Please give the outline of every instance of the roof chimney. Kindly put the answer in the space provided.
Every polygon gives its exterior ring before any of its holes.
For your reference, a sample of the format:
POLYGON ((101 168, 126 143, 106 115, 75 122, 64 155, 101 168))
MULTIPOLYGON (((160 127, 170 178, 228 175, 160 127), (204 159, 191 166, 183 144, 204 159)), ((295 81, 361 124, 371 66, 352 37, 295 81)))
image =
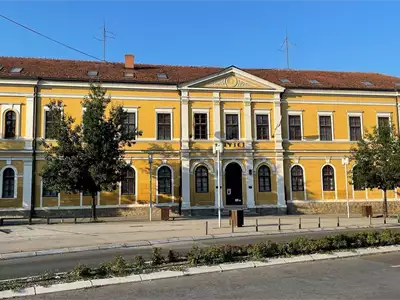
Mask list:
POLYGON ((130 54, 125 54, 125 68, 128 69, 134 69, 134 55, 130 54))

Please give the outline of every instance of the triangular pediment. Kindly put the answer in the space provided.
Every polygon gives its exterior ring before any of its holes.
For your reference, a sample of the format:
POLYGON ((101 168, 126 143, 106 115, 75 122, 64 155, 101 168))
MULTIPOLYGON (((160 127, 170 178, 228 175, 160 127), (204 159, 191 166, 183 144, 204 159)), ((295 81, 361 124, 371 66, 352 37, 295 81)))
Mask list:
POLYGON ((264 90, 280 92, 284 90, 284 88, 271 82, 265 80, 235 67, 230 67, 221 71, 202 78, 197 79, 187 83, 180 85, 181 88, 195 89, 218 90, 264 90))

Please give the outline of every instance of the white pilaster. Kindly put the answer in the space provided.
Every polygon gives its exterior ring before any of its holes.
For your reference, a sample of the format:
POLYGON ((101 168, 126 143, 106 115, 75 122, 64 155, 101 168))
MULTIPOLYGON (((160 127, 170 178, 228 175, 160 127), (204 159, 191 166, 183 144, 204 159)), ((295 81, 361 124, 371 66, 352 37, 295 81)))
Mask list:
POLYGON ((218 192, 220 192, 221 198, 221 208, 223 208, 224 207, 223 194, 221 190, 222 190, 223 183, 222 182, 223 177, 222 174, 222 159, 220 159, 220 163, 218 165, 218 160, 216 156, 214 159, 214 169, 215 189, 215 193, 214 197, 215 201, 214 202, 215 208, 218 208, 218 192), (218 173, 219 175, 220 181, 220 186, 218 186, 218 173), (218 171, 219 168, 219 173, 218 171))
POLYGON ((251 97, 250 93, 245 93, 244 96, 244 117, 245 133, 245 137, 246 149, 251 149, 252 147, 252 126, 251 107, 251 97))
POLYGON ((184 150, 188 150, 189 148, 189 102, 188 91, 182 91, 181 96, 181 126, 182 138, 181 136, 182 142, 182 149, 184 150))
POLYGON ((282 148, 282 122, 281 105, 280 101, 279 94, 276 95, 277 99, 276 98, 274 102, 274 128, 273 132, 275 141, 275 149, 277 150, 281 150, 282 148))
POLYGON ((285 195, 284 178, 284 159, 282 154, 281 153, 277 153, 276 160, 276 171, 277 189, 278 207, 286 207, 285 195))
POLYGON ((255 207, 254 190, 254 178, 253 159, 246 159, 246 189, 247 203, 247 207, 249 208, 253 208, 255 207), (250 174, 251 171, 251 176, 250 174))
POLYGON ((33 131, 33 122, 34 114, 33 116, 34 110, 33 106, 34 102, 34 98, 32 97, 27 97, 26 100, 26 112, 25 121, 26 127, 25 132, 25 149, 32 149, 33 131))
POLYGON ((220 141, 222 137, 221 130, 221 113, 220 100, 220 96, 219 92, 214 92, 213 95, 213 105, 214 103, 213 110, 214 132, 214 140, 219 141, 220 141))
POLYGON ((24 161, 23 174, 23 205, 22 203, 23 208, 28 209, 31 207, 32 200, 32 192, 31 194, 32 188, 32 161, 24 161))
POLYGON ((190 200, 190 159, 187 157, 182 157, 182 198, 183 196, 182 207, 184 209, 188 209, 191 207, 190 200))

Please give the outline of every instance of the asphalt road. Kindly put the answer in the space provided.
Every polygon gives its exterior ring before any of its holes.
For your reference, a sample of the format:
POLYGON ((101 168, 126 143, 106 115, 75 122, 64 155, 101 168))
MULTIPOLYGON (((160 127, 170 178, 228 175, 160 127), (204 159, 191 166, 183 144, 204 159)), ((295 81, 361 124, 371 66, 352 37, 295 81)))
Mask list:
POLYGON ((343 259, 265 267, 199 275, 146 282, 125 284, 35 296, 24 298, 34 300, 44 299, 48 300, 87 299, 105 300, 146 299, 160 300, 169 299, 181 300, 194 299, 297 299, 399 299, 400 289, 399 283, 400 269, 400 253, 387 254, 343 259))
MULTIPOLYGON (((96 266, 112 259, 117 255, 124 257, 127 261, 131 261, 137 255, 141 255, 148 261, 151 257, 151 253, 152 247, 137 247, 139 248, 101 250, 62 254, 5 260, 0 260, 0 279, 6 279, 24 277, 38 275, 42 274, 48 271, 55 272, 62 272, 70 270, 79 264, 83 264, 91 266, 96 266)), ((219 244, 246 244, 255 243, 267 240, 276 241, 285 241, 293 239, 300 236, 314 238, 325 236, 336 232, 323 231, 323 232, 304 233, 261 236, 255 236, 217 239, 203 240, 195 244, 201 247, 219 244)), ((194 242, 182 242, 180 243, 168 244, 160 245, 161 248, 165 249, 165 253, 170 249, 183 253, 185 253, 193 246, 194 242)), ((347 230, 342 230, 339 232, 352 232, 361 231, 358 229, 351 229, 347 230)))

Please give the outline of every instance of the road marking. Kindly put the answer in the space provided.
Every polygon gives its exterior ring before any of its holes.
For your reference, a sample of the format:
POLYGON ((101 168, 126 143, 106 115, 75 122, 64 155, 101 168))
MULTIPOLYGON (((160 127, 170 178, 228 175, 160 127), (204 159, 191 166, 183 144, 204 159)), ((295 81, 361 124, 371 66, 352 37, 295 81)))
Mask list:
POLYGON ((395 268, 399 268, 400 266, 400 265, 392 265, 391 267, 395 268))

